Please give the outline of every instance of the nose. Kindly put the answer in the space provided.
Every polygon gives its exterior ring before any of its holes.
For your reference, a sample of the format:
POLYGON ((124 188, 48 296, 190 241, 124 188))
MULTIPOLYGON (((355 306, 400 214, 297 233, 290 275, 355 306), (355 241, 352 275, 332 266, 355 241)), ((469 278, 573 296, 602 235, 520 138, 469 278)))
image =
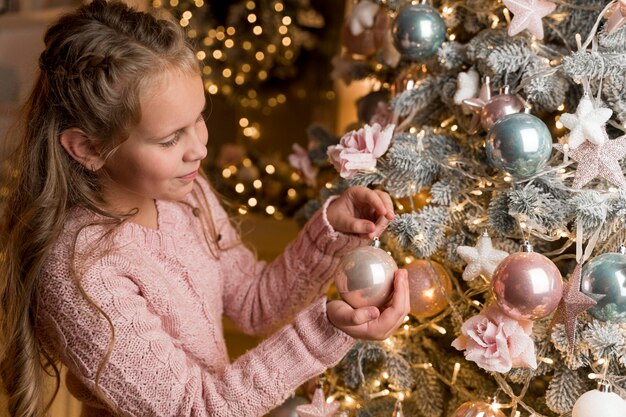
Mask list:
POLYGON ((183 158, 185 162, 192 162, 204 159, 207 154, 207 149, 206 145, 208 140, 208 134, 206 126, 203 122, 202 126, 191 130, 189 137, 188 145, 184 154, 183 158))

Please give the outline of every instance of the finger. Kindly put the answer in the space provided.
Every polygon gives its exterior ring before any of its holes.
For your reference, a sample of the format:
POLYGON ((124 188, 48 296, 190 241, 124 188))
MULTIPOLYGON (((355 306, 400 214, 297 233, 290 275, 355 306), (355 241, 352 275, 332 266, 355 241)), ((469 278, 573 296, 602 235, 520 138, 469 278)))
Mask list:
POLYGON ((380 190, 374 190, 374 191, 381 199, 383 203, 387 209, 387 212, 385 216, 387 219, 392 220, 395 216, 394 209, 394 205, 392 200, 389 194, 380 190))
POLYGON ((382 338, 389 334, 401 324, 409 310, 410 305, 409 296, 407 275, 407 271, 403 269, 399 269, 396 273, 394 284, 394 292, 390 306, 383 311, 378 319, 370 323, 368 327, 382 338))
POLYGON ((389 210, 384 201, 379 194, 374 191, 364 187, 355 190, 355 196, 358 200, 358 204, 364 204, 368 205, 374 209, 378 217, 382 216, 386 216, 389 210))
POLYGON ((376 319, 380 316, 380 312, 377 308, 372 306, 368 307, 363 307, 355 310, 345 302, 340 300, 333 300, 327 304, 327 313, 329 317, 332 317, 333 324, 338 327, 359 325, 370 321, 376 319))
POLYGON ((375 224, 371 221, 363 219, 358 219, 354 218, 348 222, 348 230, 352 233, 371 236, 369 238, 373 238, 377 229, 375 224))

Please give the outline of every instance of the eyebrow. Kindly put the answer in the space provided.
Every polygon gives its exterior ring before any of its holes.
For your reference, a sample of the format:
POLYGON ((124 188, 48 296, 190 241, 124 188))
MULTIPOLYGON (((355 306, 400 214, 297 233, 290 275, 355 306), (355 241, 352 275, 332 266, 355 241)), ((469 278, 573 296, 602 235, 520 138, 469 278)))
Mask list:
MULTIPOLYGON (((158 141, 163 140, 174 134, 181 132, 184 128, 184 127, 175 130, 171 132, 164 135, 161 135, 150 138, 149 141, 154 141, 154 142, 158 141)), ((207 105, 207 101, 205 98, 204 104, 197 118, 195 119, 197 120, 201 117, 203 117, 203 113, 206 111, 207 105)))

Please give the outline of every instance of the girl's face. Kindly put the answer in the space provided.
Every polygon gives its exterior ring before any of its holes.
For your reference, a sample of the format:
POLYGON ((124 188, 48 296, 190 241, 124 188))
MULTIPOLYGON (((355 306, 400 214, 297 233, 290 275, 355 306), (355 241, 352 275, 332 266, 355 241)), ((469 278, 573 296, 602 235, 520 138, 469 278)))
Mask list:
POLYGON ((132 129, 129 136, 104 163, 102 177, 104 186, 105 200, 112 209, 127 210, 137 207, 140 211, 154 206, 153 199, 170 200, 180 200, 192 190, 193 180, 197 176, 201 161, 207 154, 208 131, 201 113, 206 105, 202 79, 198 74, 171 72, 154 83, 152 88, 140 97, 142 116, 139 124, 132 129))

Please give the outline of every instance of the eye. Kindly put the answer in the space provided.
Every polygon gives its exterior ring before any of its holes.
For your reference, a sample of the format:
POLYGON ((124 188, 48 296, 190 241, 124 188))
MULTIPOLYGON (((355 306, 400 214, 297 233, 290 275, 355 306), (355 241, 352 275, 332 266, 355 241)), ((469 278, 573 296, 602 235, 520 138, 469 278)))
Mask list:
POLYGON ((161 146, 165 148, 171 147, 177 144, 178 141, 180 137, 180 132, 176 132, 171 140, 170 140, 166 142, 160 143, 161 146))

